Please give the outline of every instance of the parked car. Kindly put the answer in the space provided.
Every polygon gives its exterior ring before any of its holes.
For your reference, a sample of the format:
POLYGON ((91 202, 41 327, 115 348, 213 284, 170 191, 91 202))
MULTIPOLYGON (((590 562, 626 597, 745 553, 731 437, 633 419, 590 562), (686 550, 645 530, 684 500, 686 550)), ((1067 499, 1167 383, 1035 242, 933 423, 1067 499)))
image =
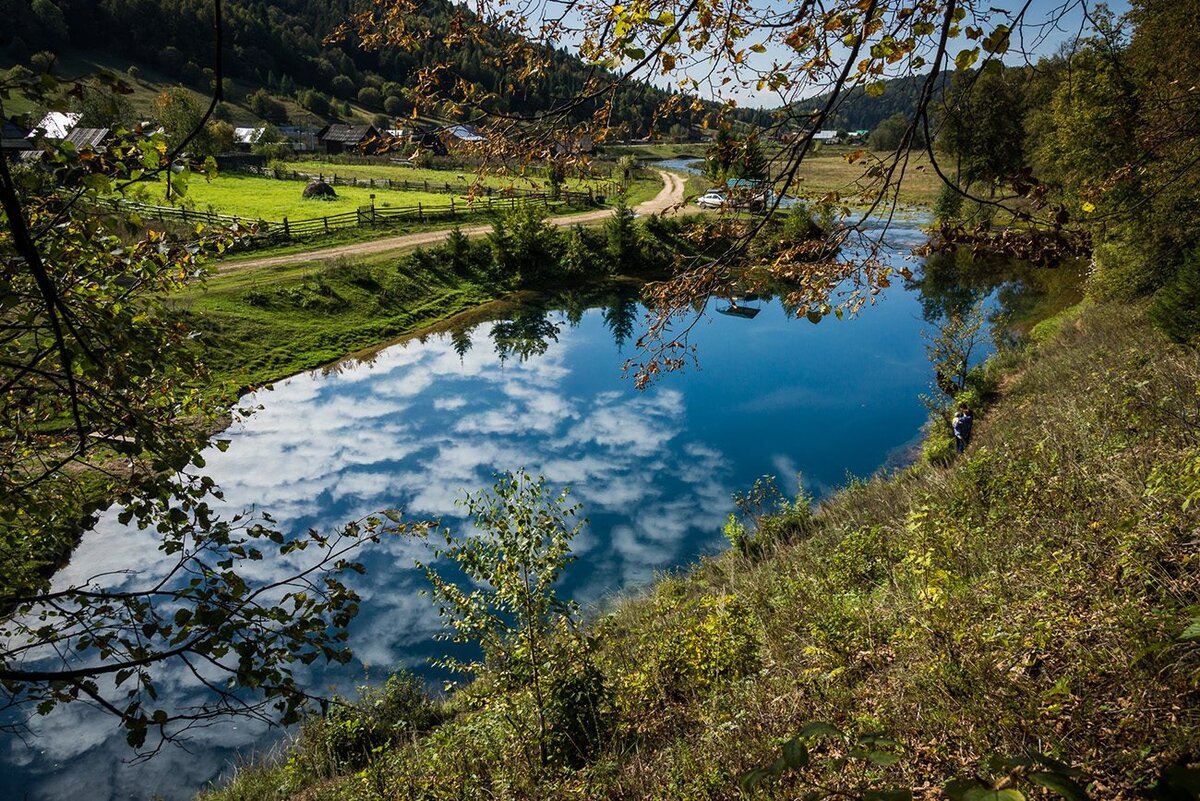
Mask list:
POLYGON ((724 193, 714 190, 710 190, 698 198, 696 202, 701 208, 720 208, 726 204, 727 199, 724 193))

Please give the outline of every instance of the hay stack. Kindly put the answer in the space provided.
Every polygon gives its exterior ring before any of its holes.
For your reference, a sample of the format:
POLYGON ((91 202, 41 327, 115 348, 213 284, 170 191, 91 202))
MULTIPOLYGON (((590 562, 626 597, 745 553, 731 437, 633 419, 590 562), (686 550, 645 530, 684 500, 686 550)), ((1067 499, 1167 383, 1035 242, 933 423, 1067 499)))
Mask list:
POLYGON ((333 187, 329 184, 321 180, 314 180, 306 186, 303 192, 304 199, 335 199, 337 196, 333 187))

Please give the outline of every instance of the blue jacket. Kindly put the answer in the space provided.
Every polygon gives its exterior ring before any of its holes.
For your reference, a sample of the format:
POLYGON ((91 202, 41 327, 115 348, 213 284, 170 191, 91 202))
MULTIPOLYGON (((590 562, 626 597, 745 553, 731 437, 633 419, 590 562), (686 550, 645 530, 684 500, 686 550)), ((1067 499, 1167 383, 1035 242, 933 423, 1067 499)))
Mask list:
POLYGON ((969 441, 971 435, 973 419, 969 413, 965 415, 956 414, 953 420, 952 426, 955 437, 964 441, 969 441))

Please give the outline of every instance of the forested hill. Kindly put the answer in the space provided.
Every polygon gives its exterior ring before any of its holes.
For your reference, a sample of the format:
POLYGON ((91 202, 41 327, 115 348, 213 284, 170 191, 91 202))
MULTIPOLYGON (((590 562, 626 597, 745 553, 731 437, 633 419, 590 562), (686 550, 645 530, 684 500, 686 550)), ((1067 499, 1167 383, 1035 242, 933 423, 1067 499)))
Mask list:
MULTIPOLYGON (((846 130, 874 130, 881 122, 898 113, 911 118, 928 75, 917 75, 897 78, 886 81, 882 95, 871 96, 861 87, 852 88, 840 99, 832 117, 824 127, 846 130)), ((933 99, 935 108, 940 101, 953 73, 944 71, 937 80, 933 99)), ((803 101, 804 108, 820 108, 827 102, 829 95, 825 94, 803 101)))
MULTIPOLYGON (((364 113, 401 117, 412 113, 417 70, 447 60, 458 75, 490 92, 497 92, 494 110, 536 112, 578 92, 590 67, 562 51, 553 51, 554 66, 540 81, 516 80, 513 69, 497 68, 491 61, 487 47, 468 41, 448 55, 438 32, 448 25, 451 5, 444 0, 428 0, 429 45, 411 53, 389 48, 371 53, 352 41, 329 45, 324 38, 349 16, 354 0, 236 0, 224 3, 225 61, 226 76, 263 89, 279 98, 292 99, 319 117, 346 116, 350 102, 364 113)), ((152 67, 168 77, 202 91, 208 88, 212 63, 212 0, 0 0, 0 18, 8 22, 0 32, 0 56, 10 63, 28 63, 35 52, 102 51, 120 61, 152 67)), ((630 136, 646 135, 655 109, 667 96, 662 90, 640 82, 620 92, 615 102, 614 123, 626 125, 630 136)), ((661 124, 659 133, 680 133, 699 122, 702 112, 686 112, 661 124)))

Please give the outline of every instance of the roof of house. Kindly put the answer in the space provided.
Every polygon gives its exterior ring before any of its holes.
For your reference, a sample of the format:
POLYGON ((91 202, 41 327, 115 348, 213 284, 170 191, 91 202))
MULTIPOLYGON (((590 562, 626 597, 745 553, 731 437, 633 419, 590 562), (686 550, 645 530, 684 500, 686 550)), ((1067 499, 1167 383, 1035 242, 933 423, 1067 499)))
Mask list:
POLYGON ((452 136, 462 141, 469 142, 484 142, 489 141, 487 137, 481 134, 471 126, 463 125, 456 125, 452 126, 447 126, 444 130, 452 136))
POLYGON ((111 131, 107 128, 92 128, 76 127, 63 139, 64 143, 71 143, 77 151, 89 147, 95 149, 100 147, 111 131))
POLYGON ((234 139, 236 143, 252 145, 257 143, 265 131, 265 127, 236 127, 234 130, 234 139))
POLYGON ((10 121, 5 119, 0 126, 0 146, 7 150, 28 150, 33 147, 32 143, 27 140, 28 132, 21 127, 10 121))
POLYGON ((820 130, 813 135, 813 139, 817 141, 825 141, 838 138, 838 132, 835 130, 820 130))
POLYGON ((34 130, 40 130, 46 138, 59 140, 66 139, 71 130, 77 125, 82 116, 80 113, 49 112, 38 123, 34 130))
POLYGON ((340 142, 344 144, 356 144, 370 138, 378 137, 378 131, 371 125, 360 125, 332 124, 318 132, 318 139, 324 142, 340 142))

